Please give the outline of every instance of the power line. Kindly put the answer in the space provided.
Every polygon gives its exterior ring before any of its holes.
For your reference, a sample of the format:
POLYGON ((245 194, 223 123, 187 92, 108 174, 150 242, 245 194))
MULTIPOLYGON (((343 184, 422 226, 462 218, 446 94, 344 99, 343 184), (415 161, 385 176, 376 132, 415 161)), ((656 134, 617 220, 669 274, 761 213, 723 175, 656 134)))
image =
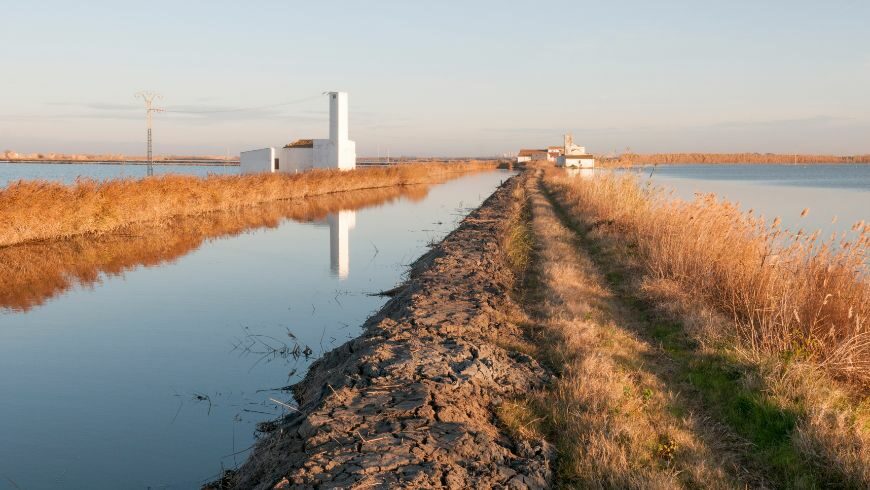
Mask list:
POLYGON ((321 98, 323 95, 317 95, 295 100, 272 104, 257 106, 219 110, 209 110, 201 111, 179 110, 168 109, 163 112, 187 114, 207 114, 226 113, 239 112, 286 106, 300 103, 321 98))

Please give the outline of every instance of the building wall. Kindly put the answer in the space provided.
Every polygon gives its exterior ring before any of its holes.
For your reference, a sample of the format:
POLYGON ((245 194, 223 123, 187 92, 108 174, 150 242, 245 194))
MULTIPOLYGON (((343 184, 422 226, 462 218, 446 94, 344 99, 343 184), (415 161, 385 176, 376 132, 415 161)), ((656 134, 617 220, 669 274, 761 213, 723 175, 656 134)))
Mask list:
POLYGON ((279 159, 279 166, 278 171, 288 173, 295 173, 307 170, 312 168, 313 156, 313 148, 281 148, 276 152, 279 159))
POLYGON ((519 163, 531 161, 531 157, 527 156, 517 156, 516 161, 519 163))
POLYGON ((594 168, 594 158, 585 158, 581 159, 560 157, 558 161, 557 160, 557 165, 572 168, 594 168))
POLYGON ((275 148, 266 148, 242 152, 240 154, 240 173, 245 174, 249 174, 267 172, 273 172, 274 168, 275 148))

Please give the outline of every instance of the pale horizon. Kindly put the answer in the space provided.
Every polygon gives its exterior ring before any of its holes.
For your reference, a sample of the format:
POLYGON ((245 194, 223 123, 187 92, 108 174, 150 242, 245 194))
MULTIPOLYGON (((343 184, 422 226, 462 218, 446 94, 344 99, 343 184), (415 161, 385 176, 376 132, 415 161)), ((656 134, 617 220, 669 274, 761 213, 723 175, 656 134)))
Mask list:
POLYGON ((132 94, 147 89, 162 94, 161 107, 181 112, 156 114, 154 125, 155 154, 236 154, 247 149, 280 145, 301 138, 323 138, 327 132, 327 100, 320 93, 336 89, 350 93, 350 138, 357 142, 358 155, 485 156, 556 144, 566 131, 592 152, 726 152, 870 154, 870 36, 863 25, 870 16, 870 5, 862 1, 739 3, 701 7, 692 2, 621 2, 617 5, 577 2, 546 2, 543 6, 502 2, 443 2, 421 5, 398 2, 301 4, 261 3, 257 7, 219 2, 157 3, 129 5, 94 4, 70 6, 62 2, 6 5, 0 39, 7 73, 0 96, 0 149, 28 153, 145 153, 143 105, 132 94))

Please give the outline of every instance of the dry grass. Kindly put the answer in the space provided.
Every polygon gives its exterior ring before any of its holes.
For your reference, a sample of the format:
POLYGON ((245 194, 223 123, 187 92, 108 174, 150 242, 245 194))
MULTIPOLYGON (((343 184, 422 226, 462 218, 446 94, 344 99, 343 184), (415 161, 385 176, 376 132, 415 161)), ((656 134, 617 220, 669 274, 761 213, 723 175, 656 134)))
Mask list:
POLYGON ((870 388, 870 284, 868 277, 866 250, 870 239, 870 227, 860 222, 853 227, 855 233, 823 240, 816 234, 783 230, 776 221, 769 225, 762 219, 743 213, 734 205, 708 194, 690 202, 670 198, 661 192, 646 189, 632 176, 605 176, 591 181, 552 176, 549 181, 568 203, 592 220, 610 225, 635 246, 650 278, 673 281, 689 296, 700 299, 733 320, 733 334, 743 346, 755 352, 770 353, 808 360, 837 377, 870 388))
POLYGON ((238 212, 216 212, 193 216, 173 218, 157 226, 150 224, 136 224, 123 227, 119 232, 97 236, 78 236, 63 240, 53 240, 0 248, 0 309, 26 311, 75 286, 89 286, 97 283, 105 276, 121 275, 139 266, 153 266, 174 260, 189 253, 211 239, 237 235, 253 229, 278 226, 283 220, 308 221, 325 219, 329 213, 378 205, 402 198, 416 201, 425 198, 429 188, 423 184, 346 192, 314 197, 299 201, 284 201, 246 208, 238 212))
POLYGON ((866 259, 868 228, 858 223, 849 235, 822 240, 816 235, 782 230, 777 223, 769 224, 709 195, 690 202, 675 200, 661 192, 638 185, 634 178, 605 175, 593 180, 573 179, 561 173, 550 173, 544 181, 567 214, 578 221, 597 242, 616 251, 606 259, 628 265, 636 274, 631 284, 639 295, 686 327, 667 324, 649 333, 681 362, 681 369, 707 405, 733 430, 753 442, 752 450, 783 485, 809 487, 830 483, 861 489, 870 483, 870 399, 866 396, 870 381, 870 291, 866 259), (688 335, 700 348, 686 348, 681 336, 688 335))
POLYGON ((549 204, 530 184, 528 196, 528 224, 535 246, 523 292, 530 315, 526 325, 537 357, 555 372, 556 378, 548 390, 530 395, 528 399, 511 403, 501 410, 500 417, 515 434, 546 432, 558 449, 557 485, 562 487, 595 488, 678 488, 682 487, 733 488, 738 486, 727 468, 737 466, 733 456, 698 435, 706 430, 707 439, 717 439, 711 429, 700 429, 703 423, 686 409, 678 394, 668 383, 668 366, 660 362, 652 345, 634 335, 624 326, 632 321, 630 313, 622 309, 587 256, 578 249, 573 233, 562 225, 549 204))
POLYGON ((127 179, 100 182, 81 180, 72 186, 41 181, 19 181, 0 191, 0 247, 32 241, 111 232, 130 224, 162 221, 177 216, 188 216, 221 210, 236 209, 261 203, 308 197, 346 191, 439 182, 464 173, 496 168, 495 161, 472 161, 461 163, 408 164, 384 168, 359 169, 346 172, 335 170, 317 170, 296 174, 269 174, 234 176, 210 176, 205 178, 175 175, 160 176, 137 180, 127 179))

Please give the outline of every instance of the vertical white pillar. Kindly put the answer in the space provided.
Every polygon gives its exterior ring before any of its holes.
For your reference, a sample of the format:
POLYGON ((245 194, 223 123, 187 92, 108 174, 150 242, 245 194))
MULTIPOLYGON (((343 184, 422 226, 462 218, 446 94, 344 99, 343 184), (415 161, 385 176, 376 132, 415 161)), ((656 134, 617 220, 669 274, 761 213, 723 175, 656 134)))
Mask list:
POLYGON ((348 140, 348 116, 347 93, 343 92, 329 92, 330 102, 330 123, 329 138, 335 145, 348 140))
POLYGON ((347 279, 349 272, 349 230, 354 228, 356 224, 356 212, 352 210, 344 210, 328 216, 327 221, 329 225, 330 233, 330 270, 340 279, 347 279))

